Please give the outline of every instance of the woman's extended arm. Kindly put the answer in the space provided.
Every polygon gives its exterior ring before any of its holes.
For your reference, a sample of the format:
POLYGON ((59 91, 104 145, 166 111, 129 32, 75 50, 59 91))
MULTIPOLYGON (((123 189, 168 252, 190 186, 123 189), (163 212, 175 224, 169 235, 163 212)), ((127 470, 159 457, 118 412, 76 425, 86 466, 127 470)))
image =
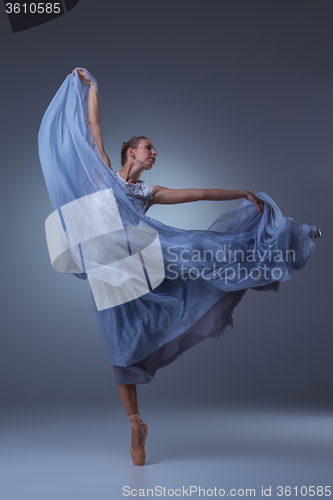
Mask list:
POLYGON ((170 189, 160 186, 154 186, 153 197, 149 205, 150 206, 154 204, 174 204, 204 200, 220 201, 233 200, 244 198, 255 204, 259 212, 263 212, 264 210, 265 202, 249 191, 239 190, 208 189, 170 189))
POLYGON ((83 70, 76 68, 73 72, 77 71, 79 75, 80 80, 86 84, 90 86, 89 90, 87 111, 88 113, 88 122, 92 133, 98 148, 102 157, 107 165, 111 168, 111 163, 104 149, 103 141, 102 132, 100 124, 100 111, 98 97, 97 92, 93 84, 89 80, 87 76, 83 70))

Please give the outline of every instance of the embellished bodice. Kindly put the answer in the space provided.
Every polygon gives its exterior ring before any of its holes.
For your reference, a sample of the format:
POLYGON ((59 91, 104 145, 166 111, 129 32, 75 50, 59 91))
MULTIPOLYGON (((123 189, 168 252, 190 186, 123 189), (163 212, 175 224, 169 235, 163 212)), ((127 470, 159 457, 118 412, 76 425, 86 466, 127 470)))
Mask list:
POLYGON ((146 181, 140 180, 135 184, 130 183, 128 182, 120 176, 119 171, 114 171, 116 176, 126 187, 135 197, 140 203, 142 209, 144 213, 148 210, 148 206, 151 199, 153 195, 154 186, 147 183, 146 181))

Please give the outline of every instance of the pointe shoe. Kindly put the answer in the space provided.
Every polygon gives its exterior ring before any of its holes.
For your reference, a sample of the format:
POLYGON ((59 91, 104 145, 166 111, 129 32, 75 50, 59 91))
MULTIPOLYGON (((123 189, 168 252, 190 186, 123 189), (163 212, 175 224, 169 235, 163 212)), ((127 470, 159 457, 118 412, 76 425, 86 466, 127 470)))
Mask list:
POLYGON ((319 229, 317 229, 315 233, 314 239, 320 238, 322 235, 322 231, 319 229))
POLYGON ((146 458, 145 443, 148 433, 148 428, 147 426, 144 422, 140 421, 142 422, 138 425, 131 425, 131 428, 138 428, 143 427, 144 431, 143 441, 142 442, 138 450, 134 450, 130 446, 130 451, 132 459, 134 465, 139 466, 144 465, 146 458))

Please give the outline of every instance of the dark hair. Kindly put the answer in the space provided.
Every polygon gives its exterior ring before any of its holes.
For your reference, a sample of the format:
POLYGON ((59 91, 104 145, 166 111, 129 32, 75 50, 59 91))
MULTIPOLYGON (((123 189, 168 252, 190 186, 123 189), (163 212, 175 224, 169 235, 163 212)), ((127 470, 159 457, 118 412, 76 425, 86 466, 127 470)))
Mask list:
POLYGON ((144 139, 148 140, 147 137, 143 136, 138 136, 134 137, 133 137, 126 142, 123 143, 121 149, 120 155, 121 159, 121 165, 124 166, 127 160, 127 152, 128 148, 136 149, 138 146, 141 140, 144 139))

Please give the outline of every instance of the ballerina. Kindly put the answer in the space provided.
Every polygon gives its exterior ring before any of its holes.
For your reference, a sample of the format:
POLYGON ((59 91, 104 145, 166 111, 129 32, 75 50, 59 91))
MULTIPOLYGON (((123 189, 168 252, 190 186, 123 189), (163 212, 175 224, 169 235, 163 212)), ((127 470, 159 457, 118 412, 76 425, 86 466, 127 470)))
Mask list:
MULTIPOLYGON (((87 155, 95 160, 99 157, 101 165, 91 176, 89 162, 78 153, 82 165, 89 170, 89 179, 99 177, 98 190, 112 185, 119 206, 134 213, 143 222, 159 232, 167 274, 162 284, 142 297, 113 307, 98 309, 94 303, 99 321, 106 335, 116 383, 132 430, 130 451, 134 465, 144 465, 146 457, 145 443, 148 432, 147 426, 141 419, 138 402, 137 384, 150 382, 158 369, 177 359, 184 351, 208 337, 217 338, 232 328, 232 312, 249 288, 259 291, 279 290, 280 282, 290 278, 294 270, 305 268, 315 246, 313 240, 322 234, 315 226, 297 225, 294 219, 283 217, 277 206, 265 193, 261 193, 262 197, 245 190, 203 189, 171 189, 161 186, 153 186, 139 179, 143 172, 152 169, 156 161, 157 151, 152 142, 144 136, 134 137, 123 143, 121 150, 121 170, 114 172, 104 147, 100 119, 100 112, 96 82, 87 70, 76 68, 70 77, 69 86, 77 78, 89 88, 86 111, 89 130, 85 131, 85 123, 82 119, 81 128, 88 136, 87 155), (219 201, 245 199, 240 207, 222 215, 207 231, 184 231, 170 228, 144 215, 153 204, 177 204, 202 200, 219 201), (184 250, 200 257, 213 249, 215 253, 213 261, 196 264, 196 268, 201 274, 190 281, 191 271, 188 264, 190 253, 183 258, 184 250), (244 257, 244 251, 251 254, 256 263, 255 271, 262 271, 265 267, 265 277, 255 278, 251 261, 244 257), (170 247, 175 248, 177 277, 172 281, 175 268, 171 269, 170 247), (276 256, 283 252, 294 252, 292 260, 285 256, 277 261, 276 256), (236 252, 243 252, 242 267, 235 257, 236 252), (223 266, 217 257, 224 243, 223 266), (186 270, 186 280, 178 274, 181 268, 186 270), (157 335, 158 325, 163 323, 164 331, 157 335), (274 262, 270 261, 271 256, 269 250, 273 250, 274 262), (241 271, 235 274, 236 264, 241 271), (256 249, 261 257, 254 256, 256 249), (227 258, 226 244, 230 254, 227 258), (91 147, 95 156, 91 156, 91 147)), ((54 120, 55 112, 52 108, 46 112, 40 129, 39 144, 41 162, 51 198, 56 209, 72 199, 77 199, 88 193, 72 189, 70 196, 58 198, 60 189, 54 190, 54 175, 50 165, 51 157, 46 143, 51 127, 45 117, 54 120)), ((59 110, 68 105, 67 95, 58 94, 59 110)), ((76 276, 86 279, 90 272, 84 270, 76 276)), ((73 141, 70 146, 71 152, 78 148, 73 141)), ((69 128, 76 133, 75 125, 69 123, 69 128)), ((81 110, 82 104, 81 97, 77 105, 81 110)), ((89 192, 97 189, 95 183, 89 192)), ((80 88, 74 87, 77 93, 81 92, 80 88)), ((72 171, 71 180, 76 175, 72 171)))

